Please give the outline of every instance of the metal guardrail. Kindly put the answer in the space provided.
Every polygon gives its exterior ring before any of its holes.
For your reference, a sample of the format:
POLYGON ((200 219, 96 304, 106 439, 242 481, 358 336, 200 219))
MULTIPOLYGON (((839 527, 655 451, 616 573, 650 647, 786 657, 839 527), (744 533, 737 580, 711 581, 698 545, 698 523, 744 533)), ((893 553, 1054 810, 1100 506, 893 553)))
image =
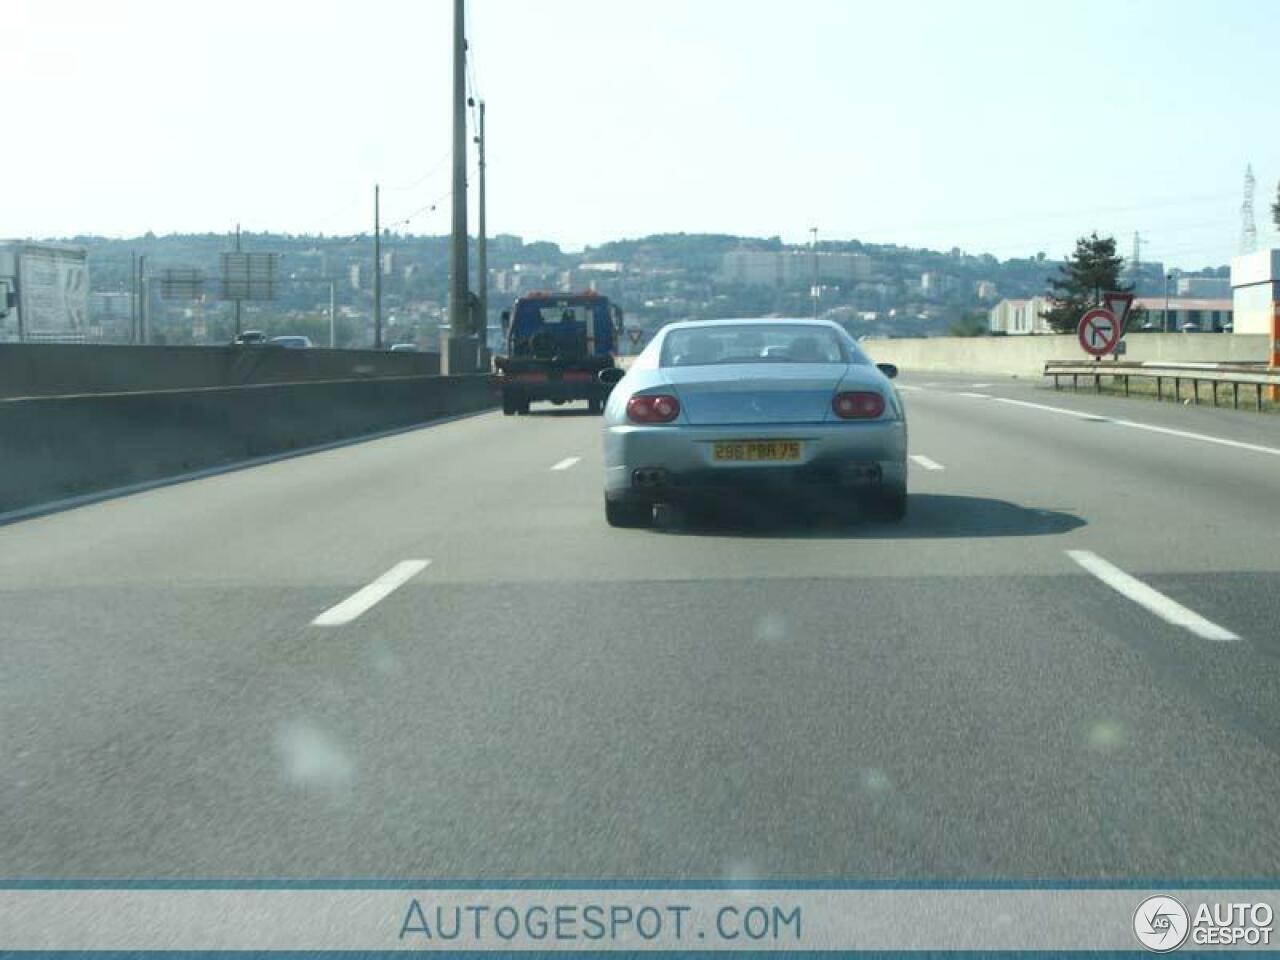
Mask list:
POLYGON ((1166 381, 1172 381, 1172 400, 1182 403, 1184 382, 1191 382, 1190 400, 1197 405, 1201 403, 1201 384, 1209 383, 1213 406, 1220 406, 1219 387, 1229 384, 1232 407, 1240 408, 1240 386, 1254 387, 1254 406, 1260 412, 1263 408, 1263 390, 1270 387, 1273 400, 1280 391, 1280 369, 1270 368, 1264 364, 1234 363, 1195 363, 1050 361, 1045 363, 1044 376, 1053 376, 1055 390, 1061 389, 1063 379, 1070 377, 1073 390, 1078 390, 1081 378, 1092 379, 1095 392, 1100 393, 1104 376, 1123 381, 1124 395, 1129 396, 1131 377, 1155 381, 1157 401, 1164 400, 1166 381))

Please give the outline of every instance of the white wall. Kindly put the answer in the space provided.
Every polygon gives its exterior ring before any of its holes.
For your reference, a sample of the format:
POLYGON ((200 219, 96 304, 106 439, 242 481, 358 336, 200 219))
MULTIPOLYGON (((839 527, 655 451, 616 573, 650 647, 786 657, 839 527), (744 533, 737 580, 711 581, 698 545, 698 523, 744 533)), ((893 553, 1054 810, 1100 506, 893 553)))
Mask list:
MULTIPOLYGON (((903 370, 1041 376, 1045 361, 1078 361, 1088 359, 1074 335, 1045 335, 1041 336, 866 340, 860 345, 876 361, 894 363, 903 370)), ((1126 335, 1127 352, 1124 359, 1132 361, 1205 362, 1226 361, 1267 361, 1267 336, 1234 334, 1148 334, 1126 335)))
POLYGON ((1231 280, 1233 299, 1234 330, 1238 334, 1269 334, 1271 330, 1274 304, 1280 301, 1280 248, 1260 251, 1235 258, 1231 265, 1231 280))

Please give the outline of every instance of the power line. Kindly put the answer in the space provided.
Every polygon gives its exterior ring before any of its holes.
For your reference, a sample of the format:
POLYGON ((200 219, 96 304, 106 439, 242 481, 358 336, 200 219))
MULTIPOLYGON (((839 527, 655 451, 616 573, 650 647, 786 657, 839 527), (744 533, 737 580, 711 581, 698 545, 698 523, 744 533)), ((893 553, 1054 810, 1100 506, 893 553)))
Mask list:
POLYGON ((383 190, 388 191, 399 192, 413 189, 419 186, 425 182, 432 176, 437 173, 446 161, 451 157, 451 150, 446 150, 430 167, 421 177, 411 183, 401 186, 391 186, 383 187, 383 190))
POLYGON ((440 202, 450 195, 451 190, 444 192, 431 202, 426 204, 400 219, 386 223, 385 226, 389 229, 407 224, 414 219, 422 215, 433 212, 436 210, 440 202))
POLYGON ((475 60, 472 44, 473 32, 469 6, 464 11, 466 43, 464 63, 466 72, 466 80, 468 91, 468 104, 471 114, 473 134, 478 135, 479 125, 476 103, 481 99, 476 79, 475 60))
POLYGON ((1224 204, 1231 196, 1223 193, 1193 197, 1093 208, 1078 208, 1053 212, 1034 212, 973 220, 909 222, 898 221, 892 224, 862 228, 861 232, 866 234, 893 229, 930 230, 974 226, 982 226, 1013 222, 1022 223, 1061 219, 1074 219, 1083 220, 1100 215, 1129 212, 1137 212, 1175 207, 1186 207, 1224 204))

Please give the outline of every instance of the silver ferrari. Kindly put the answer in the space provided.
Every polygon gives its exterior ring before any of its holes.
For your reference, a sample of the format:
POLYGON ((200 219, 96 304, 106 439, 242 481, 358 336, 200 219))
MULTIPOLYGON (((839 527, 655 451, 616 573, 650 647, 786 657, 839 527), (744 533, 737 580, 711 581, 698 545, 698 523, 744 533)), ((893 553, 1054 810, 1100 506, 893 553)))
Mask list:
POLYGON ((865 501, 883 519, 902 520, 907 506, 907 425, 901 399, 890 381, 898 371, 890 364, 875 365, 841 326, 820 320, 767 319, 688 322, 669 325, 658 333, 611 392, 605 411, 605 514, 613 526, 644 526, 652 520, 654 504, 723 497, 728 493, 759 491, 774 497, 797 498, 819 492, 865 501))

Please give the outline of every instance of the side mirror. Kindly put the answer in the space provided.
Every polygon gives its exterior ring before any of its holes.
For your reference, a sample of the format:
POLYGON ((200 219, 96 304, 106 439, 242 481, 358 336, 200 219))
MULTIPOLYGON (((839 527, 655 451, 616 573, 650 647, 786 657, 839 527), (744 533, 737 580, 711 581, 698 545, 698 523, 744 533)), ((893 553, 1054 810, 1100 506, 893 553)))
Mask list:
POLYGON ((509 310, 502 310, 500 317, 501 326, 504 333, 509 330, 511 317, 509 310))
POLYGON ((885 376, 891 379, 896 378, 899 371, 895 364, 887 363, 877 363, 876 366, 885 376))
POLYGON ((598 381, 603 384, 610 386, 614 386, 625 377, 626 371, 620 368, 614 367, 609 367, 600 371, 597 376, 598 381))

